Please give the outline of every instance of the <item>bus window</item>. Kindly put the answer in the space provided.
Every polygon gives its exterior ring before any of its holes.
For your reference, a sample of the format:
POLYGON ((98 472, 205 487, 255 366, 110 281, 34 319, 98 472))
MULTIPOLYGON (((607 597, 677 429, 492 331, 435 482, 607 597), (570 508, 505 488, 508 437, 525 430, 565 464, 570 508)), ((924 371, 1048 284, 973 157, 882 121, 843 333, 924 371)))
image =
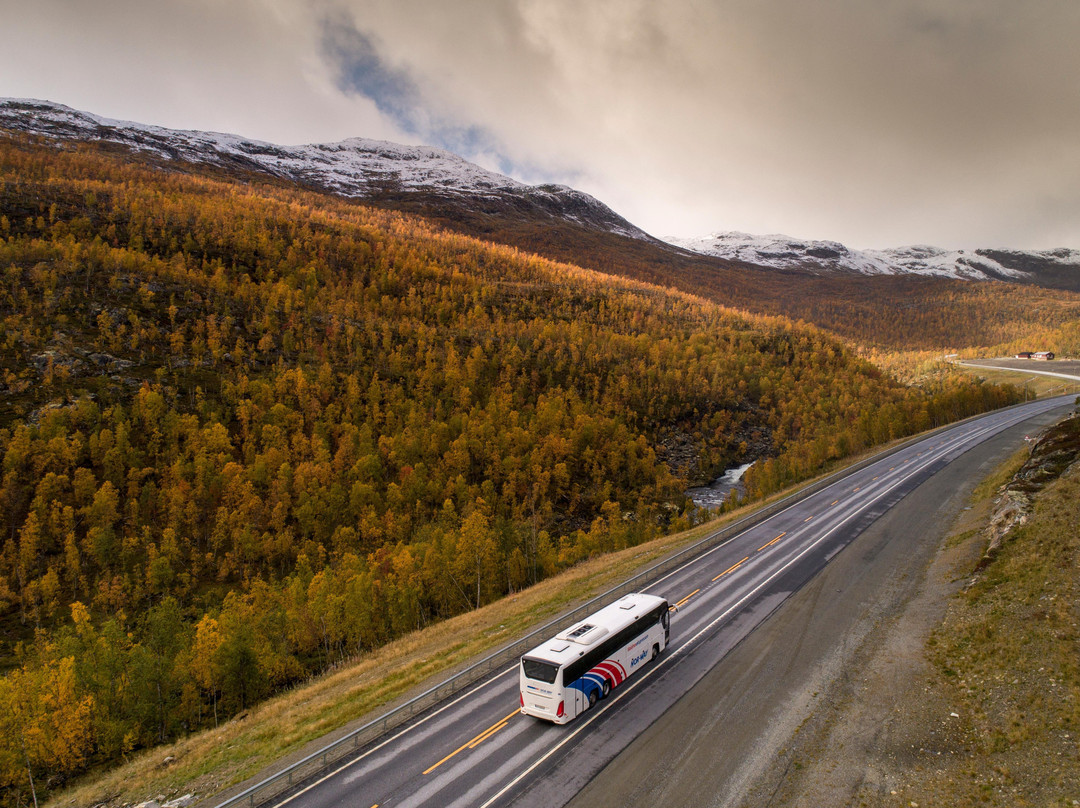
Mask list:
POLYGON ((528 678, 548 684, 554 684, 558 673, 559 667, 543 661, 527 658, 522 658, 522 664, 524 675, 528 678))

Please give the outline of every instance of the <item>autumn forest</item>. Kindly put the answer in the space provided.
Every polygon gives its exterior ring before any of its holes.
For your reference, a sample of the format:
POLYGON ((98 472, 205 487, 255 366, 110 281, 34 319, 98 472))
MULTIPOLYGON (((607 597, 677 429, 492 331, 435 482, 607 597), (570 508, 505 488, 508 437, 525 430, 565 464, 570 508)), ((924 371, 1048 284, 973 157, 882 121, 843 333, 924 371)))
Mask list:
POLYGON ((683 492, 732 464, 758 460, 748 477, 748 497, 762 498, 868 447, 1018 400, 1019 392, 945 374, 917 386, 905 385, 827 331, 788 318, 733 309, 710 299, 596 272, 450 232, 422 219, 248 178, 194 173, 84 146, 59 148, 16 135, 0 140, 0 658, 0 793, 7 804, 27 804, 28 773, 43 791, 141 750, 224 721, 270 694, 427 624, 492 601, 598 554, 639 543, 704 519, 683 492))

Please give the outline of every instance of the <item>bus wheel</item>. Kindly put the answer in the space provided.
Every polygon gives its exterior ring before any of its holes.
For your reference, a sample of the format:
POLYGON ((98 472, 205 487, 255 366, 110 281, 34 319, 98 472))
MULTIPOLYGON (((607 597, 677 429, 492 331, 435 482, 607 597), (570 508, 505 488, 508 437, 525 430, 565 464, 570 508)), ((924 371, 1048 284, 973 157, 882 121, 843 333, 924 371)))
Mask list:
POLYGON ((659 654, 660 650, 658 645, 654 644, 652 648, 652 653, 649 661, 655 660, 659 654))
POLYGON ((602 689, 602 697, 605 698, 609 695, 611 688, 611 684, 609 680, 605 678, 603 682, 602 689))
POLYGON ((593 688, 590 692, 588 697, 589 707, 590 708, 594 707, 598 699, 597 694, 597 690, 593 688))

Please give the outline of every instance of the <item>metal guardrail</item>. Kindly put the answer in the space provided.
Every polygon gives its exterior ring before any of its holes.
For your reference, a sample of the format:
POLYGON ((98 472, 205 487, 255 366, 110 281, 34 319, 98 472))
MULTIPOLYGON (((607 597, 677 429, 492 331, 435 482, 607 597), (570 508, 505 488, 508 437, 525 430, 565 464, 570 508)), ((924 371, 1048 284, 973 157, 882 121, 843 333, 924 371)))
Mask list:
POLYGON ((697 556, 842 479, 940 431, 982 416, 974 416, 939 428, 904 441, 891 449, 835 472, 671 554, 637 575, 538 628, 401 705, 269 777, 218 804, 215 808, 256 808, 317 774, 361 747, 508 664, 547 638, 627 593, 637 591, 697 556))

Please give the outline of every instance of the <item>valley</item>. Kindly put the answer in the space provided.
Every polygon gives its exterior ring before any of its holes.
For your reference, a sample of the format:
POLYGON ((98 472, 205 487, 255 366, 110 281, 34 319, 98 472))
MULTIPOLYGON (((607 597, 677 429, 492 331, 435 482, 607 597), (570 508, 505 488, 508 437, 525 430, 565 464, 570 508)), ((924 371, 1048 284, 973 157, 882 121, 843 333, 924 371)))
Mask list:
POLYGON ((562 186, 530 186, 487 172, 447 152, 365 140, 297 147, 113 121, 43 102, 0 101, 0 442, 3 542, 0 546, 0 705, 8 723, 0 741, 0 789, 13 806, 108 772, 122 762, 240 720, 266 701, 345 665, 376 658, 390 644, 528 591, 560 574, 692 528, 709 518, 685 493, 729 468, 745 466, 745 501, 758 502, 827 472, 880 445, 1022 401, 1018 386, 986 383, 941 361, 950 352, 992 356, 1035 344, 1080 354, 1080 295, 1030 276, 1022 287, 998 280, 815 274, 686 252, 645 234, 592 197, 562 186))

